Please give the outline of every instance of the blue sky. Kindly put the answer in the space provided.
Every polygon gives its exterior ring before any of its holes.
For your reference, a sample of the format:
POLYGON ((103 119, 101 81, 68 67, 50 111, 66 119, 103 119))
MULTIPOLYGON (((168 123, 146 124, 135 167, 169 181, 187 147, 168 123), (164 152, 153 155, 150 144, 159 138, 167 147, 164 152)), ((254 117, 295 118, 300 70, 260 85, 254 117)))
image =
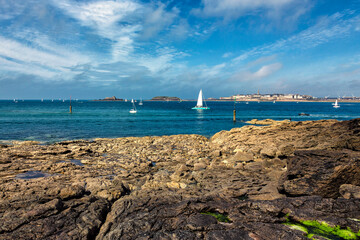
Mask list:
POLYGON ((203 89, 205 97, 227 96, 239 93, 255 93, 259 89, 261 93, 297 93, 318 96, 360 96, 360 0, 205 0, 161 1, 119 0, 115 1, 93 0, 0 0, 0 99, 12 99, 69 98, 90 99, 111 96, 146 99, 159 95, 169 95, 184 98, 196 98, 199 88, 203 89))

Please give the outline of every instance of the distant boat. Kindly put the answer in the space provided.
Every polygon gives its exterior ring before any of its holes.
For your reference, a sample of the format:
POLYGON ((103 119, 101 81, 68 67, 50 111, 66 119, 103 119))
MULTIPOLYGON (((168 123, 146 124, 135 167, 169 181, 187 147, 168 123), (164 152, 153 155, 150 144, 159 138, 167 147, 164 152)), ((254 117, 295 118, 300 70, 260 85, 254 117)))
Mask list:
POLYGON ((275 99, 273 102, 274 103, 276 103, 275 99))
POLYGON ((246 104, 249 104, 249 102, 246 102, 246 104))
POLYGON ((128 112, 131 113, 137 113, 136 107, 134 103, 134 101, 132 98, 131 102, 133 106, 133 108, 128 112))
POLYGON ((203 99, 202 90, 203 89, 201 89, 198 96, 197 105, 191 109, 209 109, 211 108, 207 107, 206 102, 203 99), (204 107, 203 105, 203 101, 204 101, 205 105, 204 107))
POLYGON ((143 105, 142 99, 140 99, 139 105, 143 105))
POLYGON ((335 108, 339 108, 340 106, 338 103, 337 99, 334 104, 333 102, 333 107, 335 108))

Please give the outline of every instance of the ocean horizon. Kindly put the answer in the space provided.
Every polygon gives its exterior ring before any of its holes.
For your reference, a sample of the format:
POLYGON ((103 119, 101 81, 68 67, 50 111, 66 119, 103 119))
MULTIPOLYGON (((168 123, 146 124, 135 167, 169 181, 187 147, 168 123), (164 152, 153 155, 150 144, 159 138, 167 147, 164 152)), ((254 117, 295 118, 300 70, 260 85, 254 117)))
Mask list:
POLYGON ((209 137, 222 130, 229 130, 247 125, 246 121, 254 119, 266 119, 281 120, 290 119, 294 121, 319 120, 326 119, 347 120, 360 117, 360 103, 340 103, 341 108, 335 109, 330 102, 247 102, 239 102, 235 104, 237 122, 233 122, 234 102, 208 102, 209 110, 192 110, 196 103, 195 101, 172 102, 145 101, 141 107, 136 102, 137 114, 128 113, 132 106, 131 102, 106 102, 86 100, 78 100, 72 101, 72 114, 69 113, 69 101, 52 100, 19 100, 15 102, 11 100, 0 100, 0 141, 19 140, 23 141, 28 140, 39 141, 45 143, 50 143, 68 140, 104 138, 155 136, 185 134, 197 134, 209 137), (300 116, 299 113, 306 113, 310 116, 300 116))

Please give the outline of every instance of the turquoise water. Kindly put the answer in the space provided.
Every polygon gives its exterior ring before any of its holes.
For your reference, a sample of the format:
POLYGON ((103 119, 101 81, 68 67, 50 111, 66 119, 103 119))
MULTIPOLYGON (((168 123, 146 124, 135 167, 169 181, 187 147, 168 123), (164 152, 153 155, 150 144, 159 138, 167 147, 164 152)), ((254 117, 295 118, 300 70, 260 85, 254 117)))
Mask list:
POLYGON ((191 110, 196 102, 151 102, 145 101, 143 106, 137 106, 138 113, 134 114, 128 113, 132 106, 130 102, 110 102, 72 101, 73 114, 68 114, 69 102, 55 101, 34 101, 27 100, 18 102, 2 100, 0 104, 0 140, 34 140, 46 142, 53 142, 74 139, 90 139, 100 137, 112 138, 130 136, 154 136, 178 134, 199 134, 209 137, 222 130, 230 130, 231 128, 244 126, 246 121, 253 119, 265 119, 269 118, 277 120, 290 119, 294 121, 328 119, 346 120, 360 117, 360 103, 340 103, 341 107, 337 109, 333 108, 331 103, 289 102, 250 102, 246 105, 244 102, 236 104, 237 116, 237 122, 233 124, 232 117, 234 106, 234 102, 208 102, 209 110, 191 110), (310 114, 310 116, 297 116, 302 112, 310 114))

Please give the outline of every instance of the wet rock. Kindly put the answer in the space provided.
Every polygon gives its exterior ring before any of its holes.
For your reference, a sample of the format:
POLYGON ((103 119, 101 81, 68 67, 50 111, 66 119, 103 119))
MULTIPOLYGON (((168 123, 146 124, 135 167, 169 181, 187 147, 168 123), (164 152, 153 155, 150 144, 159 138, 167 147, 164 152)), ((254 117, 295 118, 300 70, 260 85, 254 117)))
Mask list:
POLYGON ((340 186, 339 191, 342 197, 347 198, 345 199, 355 198, 360 199, 360 186, 357 186, 349 184, 344 184, 340 186))
POLYGON ((333 226, 338 225, 344 229, 348 227, 356 233, 360 228, 360 223, 351 219, 355 216, 359 216, 360 210, 359 200, 333 199, 325 199, 317 197, 286 198, 269 201, 262 201, 216 198, 208 197, 182 201, 173 195, 163 195, 159 196, 131 198, 131 196, 119 200, 113 205, 112 210, 109 214, 107 220, 101 229, 97 239, 134 239, 144 236, 151 238, 158 236, 163 236, 167 239, 171 239, 171 236, 185 236, 191 239, 291 239, 306 239, 303 232, 295 230, 283 224, 290 219, 298 221, 303 220, 313 220, 324 221, 333 226), (224 222, 226 218, 231 222, 224 222))
POLYGON ((325 197, 330 197, 335 198, 340 197, 339 189, 342 184, 349 184, 360 185, 360 155, 358 152, 340 151, 328 151, 313 150, 309 151, 296 151, 294 157, 288 159, 287 170, 279 183, 279 191, 291 196, 312 195, 319 195, 325 197))
POLYGON ((0 229, 1 239, 94 239, 97 234, 102 223, 105 219, 106 214, 109 210, 109 203, 100 199, 86 197, 81 199, 61 202, 61 201, 56 199, 36 207, 24 208, 27 204, 25 203, 22 211, 11 211, 12 204, 9 205, 10 209, 8 208, 5 213, 0 215, 1 221, 4 223, 0 229))

